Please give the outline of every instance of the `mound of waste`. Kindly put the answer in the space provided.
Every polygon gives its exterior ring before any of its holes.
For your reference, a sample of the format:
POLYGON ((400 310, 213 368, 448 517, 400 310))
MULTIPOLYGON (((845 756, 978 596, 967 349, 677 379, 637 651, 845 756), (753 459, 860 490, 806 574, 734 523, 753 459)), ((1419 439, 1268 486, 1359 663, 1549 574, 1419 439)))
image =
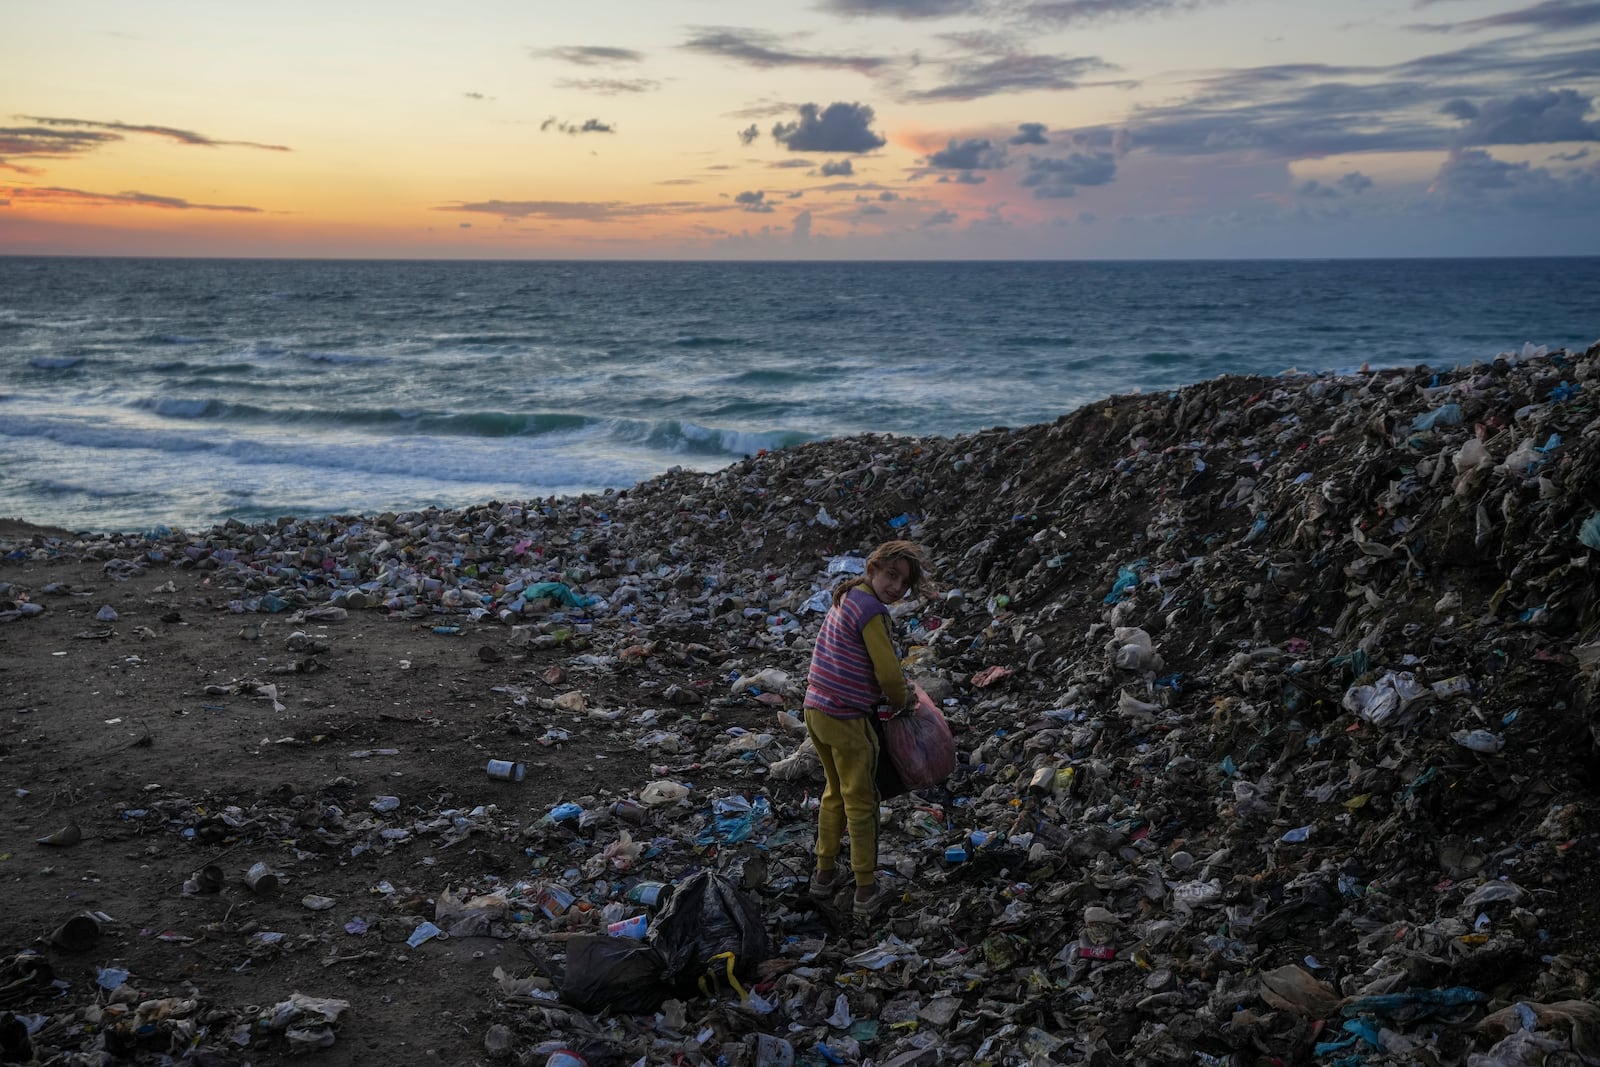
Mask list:
MULTIPOLYGON (((111 575, 157 566, 210 571, 219 611, 324 613, 373 611, 473 628, 509 653, 541 651, 570 679, 688 672, 699 680, 649 687, 613 721, 620 741, 656 753, 658 779, 572 799, 521 829, 531 852, 564 859, 467 904, 444 893, 434 922, 473 920, 458 936, 520 937, 539 947, 543 966, 525 976, 500 975, 487 1052, 517 1062, 750 1064, 1171 1063, 1479 1064, 1600 1063, 1600 835, 1595 832, 1599 687, 1600 344, 1581 354, 1530 352, 1464 367, 1214 380, 1169 393, 1113 397, 1046 424, 942 438, 854 437, 758 455, 711 474, 676 469, 626 492, 481 507, 10 543, 7 559, 100 558, 111 575), (795 727, 809 650, 832 584, 878 542, 900 536, 929 547, 941 592, 895 608, 908 668, 956 729, 961 762, 945 785, 887 803, 882 862, 897 898, 870 929, 814 905, 804 892, 817 772, 795 727), (739 969, 709 949, 605 938, 608 923, 673 926, 670 891, 718 869, 724 922, 737 931, 739 969), (721 730, 715 713, 761 702, 778 714, 770 733, 721 730), (714 766, 747 785, 703 796, 685 779, 714 766), (662 977, 669 947, 699 981, 662 977)), ((519 702, 540 729, 583 729, 582 697, 519 702)), ((48 603, 37 591, 0 586, 2 617, 23 626, 48 603)))

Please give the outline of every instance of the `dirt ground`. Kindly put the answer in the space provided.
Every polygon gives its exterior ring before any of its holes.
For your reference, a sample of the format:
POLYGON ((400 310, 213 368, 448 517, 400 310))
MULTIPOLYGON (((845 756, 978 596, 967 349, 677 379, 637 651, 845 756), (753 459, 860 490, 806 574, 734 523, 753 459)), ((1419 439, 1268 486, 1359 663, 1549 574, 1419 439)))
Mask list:
MULTIPOLYGON (((5 903, 0 948, 7 956, 31 947, 46 957, 74 1002, 89 1000, 101 968, 121 968, 143 996, 194 996, 249 1016, 296 993, 351 1001, 336 1044, 315 1056, 318 1064, 482 1062, 496 967, 525 974, 530 962, 521 942, 478 938, 405 943, 441 891, 516 881, 531 866, 519 833, 474 834, 451 848, 423 839, 353 857, 318 838, 316 812, 330 802, 355 815, 381 794, 401 798, 401 816, 496 805, 499 826, 526 826, 558 803, 607 787, 625 793, 651 777, 647 754, 617 742, 611 724, 515 705, 499 685, 547 695, 580 687, 594 706, 628 709, 634 693, 609 691, 603 674, 551 688, 539 676, 566 653, 504 651, 507 627, 462 621, 459 635, 435 635, 432 622, 369 612, 305 631, 331 647, 313 658, 327 669, 297 673, 283 616, 228 613, 203 574, 160 568, 117 582, 92 562, 6 564, 0 579, 37 590, 56 582, 44 615, 0 628, 0 711, 3 715, 0 878, 5 903), (51 943, 51 935, 67 918, 87 910, 111 916, 96 945, 73 953, 51 943), (277 683, 282 712, 255 695, 208 692, 244 680, 277 683), (183 882, 210 863, 225 874, 220 893, 184 895, 183 882), (491 780, 484 769, 490 758, 525 761, 528 775, 520 784, 491 780), (284 877, 276 895, 254 894, 243 875, 260 862, 284 877), (81 829, 82 842, 65 847, 35 842, 72 824, 81 829), (546 725, 570 726, 571 742, 550 748, 538 741, 546 725), (285 933, 280 950, 252 949, 252 934, 285 933), (363 937, 342 930, 357 915, 372 924, 363 937), (329 911, 307 910, 308 894, 333 899, 329 911), (115 623, 96 621, 105 605, 117 611, 115 623), (231 808, 241 826, 214 825, 231 808)), ((748 709, 719 709, 719 725, 769 726, 772 712, 752 702, 748 709)), ((283 1043, 255 1041, 247 1056, 256 1065, 287 1057, 283 1043)), ((650 682, 702 684, 715 666, 650 682)))

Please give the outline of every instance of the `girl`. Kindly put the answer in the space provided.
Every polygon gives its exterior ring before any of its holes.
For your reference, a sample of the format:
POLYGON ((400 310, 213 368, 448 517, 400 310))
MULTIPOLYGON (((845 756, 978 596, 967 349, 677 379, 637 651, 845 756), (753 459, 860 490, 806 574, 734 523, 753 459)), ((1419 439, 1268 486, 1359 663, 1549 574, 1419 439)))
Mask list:
POLYGON ((826 785, 820 801, 815 849, 816 867, 808 890, 813 897, 830 898, 842 882, 836 864, 846 826, 850 837, 850 868, 855 882, 854 914, 862 918, 877 914, 890 894, 876 880, 879 793, 876 781, 880 748, 880 731, 873 718, 879 705, 887 705, 891 716, 913 709, 917 697, 905 677, 891 640, 889 608, 910 590, 927 591, 925 551, 913 542, 900 540, 883 543, 868 558, 864 577, 848 579, 837 587, 815 643, 805 698, 804 722, 824 769, 826 785))

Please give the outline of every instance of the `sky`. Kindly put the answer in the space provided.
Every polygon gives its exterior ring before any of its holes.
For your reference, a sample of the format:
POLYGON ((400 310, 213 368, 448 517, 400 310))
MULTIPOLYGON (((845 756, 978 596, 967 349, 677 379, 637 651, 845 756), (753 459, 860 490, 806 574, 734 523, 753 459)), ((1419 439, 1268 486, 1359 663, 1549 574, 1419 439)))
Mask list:
POLYGON ((0 254, 512 259, 1085 259, 1600 255, 1600 0, 693 0, 282 1, 266 6, 230 0, 12 0, 0 19, 0 254))

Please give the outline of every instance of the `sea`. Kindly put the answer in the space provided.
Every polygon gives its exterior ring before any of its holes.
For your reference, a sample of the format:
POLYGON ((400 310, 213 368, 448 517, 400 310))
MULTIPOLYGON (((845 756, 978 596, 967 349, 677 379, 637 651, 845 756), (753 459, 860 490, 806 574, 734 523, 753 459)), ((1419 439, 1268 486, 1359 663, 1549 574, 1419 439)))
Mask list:
POLYGON ((628 487, 674 467, 713 471, 752 453, 853 434, 947 435, 1044 422, 1113 394, 1163 392, 1225 374, 1311 373, 1422 364, 1441 369, 1540 348, 1582 350, 1600 338, 1600 258, 1155 262, 514 262, 211 260, 0 256, 0 516, 91 531, 193 530, 217 523, 522 501, 628 487))

